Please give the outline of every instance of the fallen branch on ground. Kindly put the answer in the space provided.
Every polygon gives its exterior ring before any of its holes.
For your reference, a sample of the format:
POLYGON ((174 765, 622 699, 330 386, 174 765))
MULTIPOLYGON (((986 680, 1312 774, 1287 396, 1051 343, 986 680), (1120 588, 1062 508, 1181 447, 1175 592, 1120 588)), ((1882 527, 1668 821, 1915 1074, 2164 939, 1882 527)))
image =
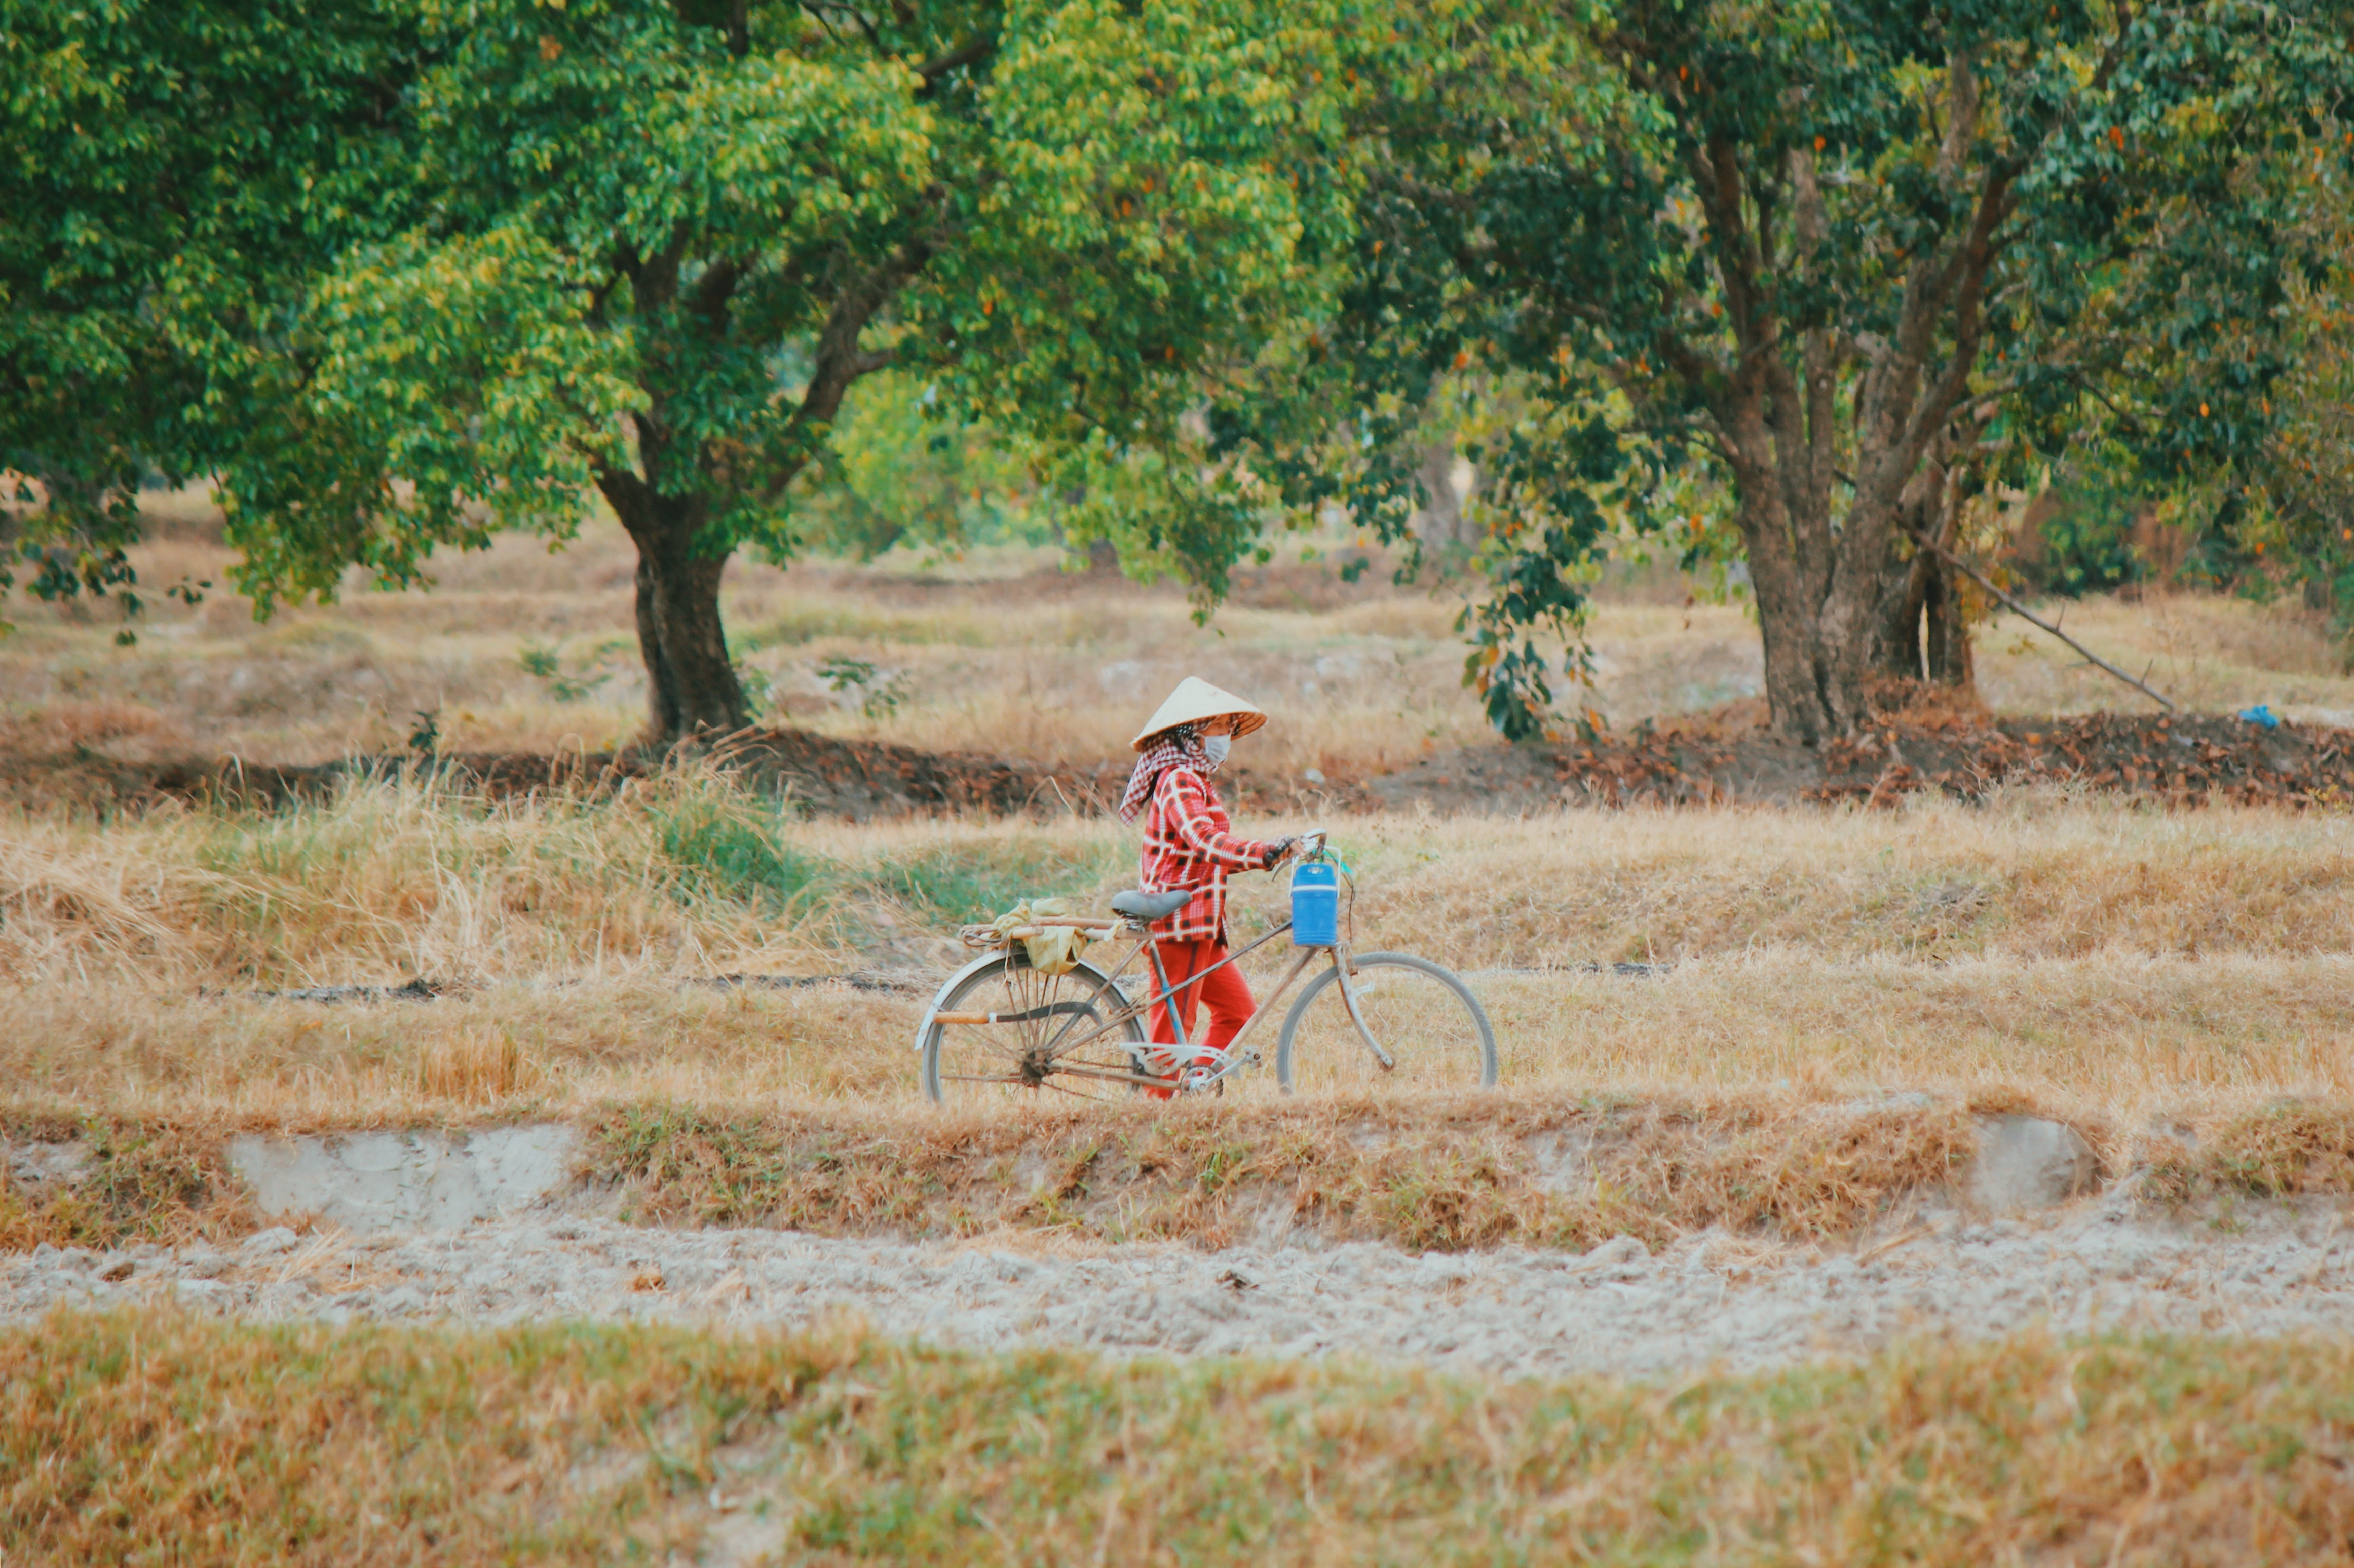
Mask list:
POLYGON ((2169 712, 2177 711, 2176 705, 2169 698, 2103 659, 2061 630, 2056 623, 2045 620, 1992 581, 1990 577, 1952 552, 1920 535, 1908 533, 1916 544, 1967 575, 2009 609, 2078 652, 2086 661, 2151 698, 2169 712))

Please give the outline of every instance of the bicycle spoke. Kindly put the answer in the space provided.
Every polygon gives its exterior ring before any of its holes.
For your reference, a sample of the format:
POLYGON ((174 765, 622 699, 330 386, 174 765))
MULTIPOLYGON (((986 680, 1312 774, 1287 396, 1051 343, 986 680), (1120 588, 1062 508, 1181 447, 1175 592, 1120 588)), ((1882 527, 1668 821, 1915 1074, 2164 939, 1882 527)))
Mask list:
POLYGON ((988 1051, 1017 1062, 1021 1060, 1024 1053, 1019 1044, 1008 1044, 991 1037, 976 1026, 968 1026, 970 1046, 988 1051))

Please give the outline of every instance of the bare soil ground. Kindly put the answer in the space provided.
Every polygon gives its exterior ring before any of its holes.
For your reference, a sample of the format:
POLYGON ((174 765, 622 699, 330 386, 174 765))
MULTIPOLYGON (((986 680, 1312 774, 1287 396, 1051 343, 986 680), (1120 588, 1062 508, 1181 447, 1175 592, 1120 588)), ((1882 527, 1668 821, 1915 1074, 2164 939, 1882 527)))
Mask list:
POLYGON ((159 1301, 251 1320, 439 1321, 467 1328, 555 1320, 627 1321, 745 1331, 807 1329, 848 1313, 885 1336, 978 1351, 1053 1349, 1108 1354, 1358 1359, 1511 1378, 1597 1373, 1661 1379, 1864 1355, 1921 1338, 1999 1339, 2036 1330, 2059 1335, 2195 1334, 2258 1339, 2338 1332, 2354 1313, 2354 1237, 2340 1209, 2264 1206, 2217 1222, 2147 1214, 2124 1194, 2041 1221, 1922 1216, 1852 1250, 1776 1244, 1704 1230, 1650 1252, 1629 1237, 1579 1254, 1515 1248, 1421 1255, 1373 1242, 1320 1247, 1078 1245, 1031 1231, 940 1245, 768 1231, 653 1229, 590 1217, 514 1221, 444 1233, 311 1235, 273 1228, 227 1245, 50 1249, 0 1259, 0 1323, 36 1321, 58 1308, 101 1310, 159 1301))
POLYGON ((804 1330, 847 1311, 888 1335, 975 1350, 1404 1360, 1491 1376, 1684 1375, 1872 1354, 1901 1340, 2137 1332, 2267 1338, 2333 1331, 2354 1303, 2354 1123, 2322 1110, 2165 1126, 2142 1136, 1997 1114, 1901 1095, 1858 1105, 1573 1103, 1475 1097, 1442 1103, 1292 1107, 1235 1118, 1194 1106, 1168 1113, 876 1126, 859 1118, 730 1119, 676 1107, 618 1107, 585 1124, 230 1139, 224 1147, 169 1128, 119 1128, 98 1143, 26 1137, 82 1128, 24 1127, 1 1148, 0 1222, 18 1243, 45 1227, 59 1237, 0 1261, 0 1323, 145 1302, 258 1319, 434 1320, 469 1328, 546 1320, 617 1320, 746 1330, 804 1330))

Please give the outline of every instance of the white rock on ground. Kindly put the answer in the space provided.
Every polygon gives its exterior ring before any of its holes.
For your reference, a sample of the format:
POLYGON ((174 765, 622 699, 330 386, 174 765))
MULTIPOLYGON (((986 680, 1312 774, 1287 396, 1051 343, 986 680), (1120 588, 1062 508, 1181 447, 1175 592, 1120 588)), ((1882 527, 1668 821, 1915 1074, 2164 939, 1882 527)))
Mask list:
POLYGON ((578 1135, 563 1124, 545 1123, 463 1132, 407 1131, 360 1132, 317 1138, 236 1137, 227 1150, 232 1170, 249 1186, 256 1206, 266 1215, 315 1214, 330 1224, 362 1233, 390 1229, 446 1229, 525 1209, 570 1183, 578 1135))
POLYGON ((1697 1235, 1657 1258, 1624 1238, 1583 1255, 1524 1251, 1416 1256, 1379 1244, 1222 1250, 1121 1246, 1076 1255, 940 1243, 890 1243, 761 1231, 663 1231, 570 1217, 502 1223, 444 1234, 261 1234, 235 1247, 96 1254, 52 1248, 0 1260, 0 1319, 28 1322, 57 1305, 101 1307, 149 1298, 250 1319, 434 1319, 482 1325, 572 1319, 663 1321, 742 1330, 799 1326, 846 1310, 886 1334, 987 1350, 1037 1344, 1110 1353, 1380 1358, 1502 1375, 1675 1374, 1715 1365, 1736 1371, 1867 1351, 1900 1335, 1997 1336, 2040 1326, 2066 1335, 2119 1330, 2255 1336, 2346 1331, 2354 1322, 2354 1236, 2332 1213, 2271 1210, 2234 1231, 2149 1219, 2118 1194, 2033 1222, 1946 1217, 1934 1229, 1848 1255, 1697 1235))
POLYGON ((2073 1128, 2059 1122, 2018 1114, 1977 1118, 1978 1147, 1969 1186, 1971 1200, 1984 1211, 2004 1213, 2053 1205, 2093 1192, 2099 1183, 2099 1162, 2088 1142, 2073 1128))

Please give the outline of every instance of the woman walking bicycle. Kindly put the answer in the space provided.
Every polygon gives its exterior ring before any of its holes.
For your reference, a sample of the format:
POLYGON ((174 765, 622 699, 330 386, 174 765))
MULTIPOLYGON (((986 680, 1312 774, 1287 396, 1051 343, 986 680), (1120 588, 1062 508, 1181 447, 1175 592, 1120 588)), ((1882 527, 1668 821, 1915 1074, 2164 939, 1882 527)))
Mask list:
POLYGON ((1130 744, 1140 756, 1118 810, 1123 822, 1144 819, 1139 887, 1146 895, 1189 892, 1193 896, 1173 914, 1150 923, 1150 937, 1176 1003, 1174 1022, 1167 1001, 1156 1001, 1150 1013, 1149 1065, 1172 1086, 1146 1091, 1168 1098, 1183 1067, 1214 1061, 1255 1012, 1253 997, 1239 967, 1224 961, 1229 954, 1225 917, 1226 876, 1234 870, 1273 870, 1297 842, 1289 837, 1266 842, 1236 837, 1213 779, 1238 739, 1265 726, 1266 715, 1255 705, 1199 678, 1189 676, 1172 693, 1130 744), (1194 1042, 1197 1005, 1209 1013, 1208 1030, 1184 1063, 1178 1062, 1178 1041, 1194 1042))
POLYGON ((1278 1033, 1274 1068, 1280 1087, 1347 1094, 1390 1082, 1438 1090, 1495 1085, 1500 1068, 1493 1032, 1469 987, 1442 966, 1411 953, 1354 950, 1354 875, 1320 831, 1265 842, 1236 836, 1214 781, 1235 741, 1266 724, 1257 706, 1195 677, 1185 680, 1133 740, 1139 758, 1119 808, 1122 820, 1143 824, 1140 887, 1114 894, 1109 916, 1064 914, 1060 900, 1028 901, 988 924, 963 927, 960 938, 984 952, 943 982, 916 1032, 923 1093, 937 1103, 975 1106, 1020 1102, 1044 1088, 1088 1098, 1224 1092, 1228 1079, 1262 1063, 1254 1032, 1299 983, 1278 1033), (1225 883, 1234 871, 1266 870, 1293 860, 1288 914, 1237 952, 1229 948, 1225 883), (1257 1001, 1235 960, 1280 941, 1292 958, 1264 1002, 1257 1001), (1091 956, 1088 945, 1133 941, 1118 961, 1091 956))

